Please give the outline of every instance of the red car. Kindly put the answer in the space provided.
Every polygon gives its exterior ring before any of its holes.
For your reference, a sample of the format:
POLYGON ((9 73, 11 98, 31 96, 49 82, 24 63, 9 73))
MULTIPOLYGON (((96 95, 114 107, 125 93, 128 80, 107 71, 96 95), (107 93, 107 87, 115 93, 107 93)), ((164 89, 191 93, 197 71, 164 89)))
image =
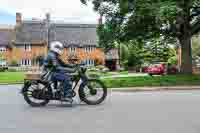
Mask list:
POLYGON ((147 73, 152 76, 153 75, 164 75, 166 71, 166 69, 165 64, 153 64, 149 66, 147 70, 147 73))

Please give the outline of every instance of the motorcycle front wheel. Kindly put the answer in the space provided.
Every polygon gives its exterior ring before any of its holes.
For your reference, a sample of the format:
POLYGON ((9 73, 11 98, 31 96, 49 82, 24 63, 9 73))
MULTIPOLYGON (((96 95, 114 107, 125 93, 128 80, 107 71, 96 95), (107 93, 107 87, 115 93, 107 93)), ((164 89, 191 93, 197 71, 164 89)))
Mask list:
POLYGON ((101 103, 106 99, 107 95, 107 88, 102 81, 101 81, 97 79, 89 79, 85 85, 84 83, 80 85, 79 92, 80 100, 84 102, 89 105, 96 105, 101 103))

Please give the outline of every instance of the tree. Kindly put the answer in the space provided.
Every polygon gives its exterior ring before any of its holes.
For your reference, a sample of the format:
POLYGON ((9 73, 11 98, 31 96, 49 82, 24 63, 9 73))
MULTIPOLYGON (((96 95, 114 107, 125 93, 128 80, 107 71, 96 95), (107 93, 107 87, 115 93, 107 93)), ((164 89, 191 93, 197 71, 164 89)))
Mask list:
POLYGON ((115 24, 113 30, 120 29, 120 32, 112 32, 117 35, 113 37, 116 39, 120 39, 120 41, 125 41, 135 39, 141 39, 146 40, 152 38, 158 37, 160 35, 164 36, 166 40, 174 41, 178 40, 181 46, 182 53, 181 58, 182 58, 181 67, 181 72, 185 74, 192 74, 192 62, 191 41, 191 37, 197 34, 200 30, 200 0, 175 0, 177 1, 171 0, 81 0, 85 5, 88 1, 92 1, 95 10, 105 15, 106 22, 120 22, 115 24), (110 5, 110 9, 108 8, 110 5))
POLYGON ((198 58, 200 57, 200 39, 198 35, 197 37, 193 37, 192 40, 192 55, 193 59, 198 58))
POLYGON ((162 62, 167 62, 167 60, 171 57, 176 55, 176 54, 173 48, 171 48, 171 47, 167 42, 163 41, 162 37, 158 37, 160 38, 154 38, 150 40, 149 41, 145 46, 145 52, 149 53, 149 55, 147 56, 152 57, 148 60, 150 61, 152 60, 162 62))
POLYGON ((121 53, 120 51, 121 58, 120 56, 122 63, 122 65, 127 68, 128 67, 140 67, 144 61, 145 60, 145 56, 144 55, 145 51, 144 49, 139 42, 135 41, 130 41, 126 43, 121 45, 120 49, 121 53))

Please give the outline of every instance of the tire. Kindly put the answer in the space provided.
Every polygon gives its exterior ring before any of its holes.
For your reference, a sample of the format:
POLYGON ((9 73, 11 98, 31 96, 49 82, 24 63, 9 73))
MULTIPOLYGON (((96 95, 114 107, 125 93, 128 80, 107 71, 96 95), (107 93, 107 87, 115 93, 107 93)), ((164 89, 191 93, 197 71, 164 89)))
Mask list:
MULTIPOLYGON (((80 86, 79 90, 79 94, 80 100, 84 102, 89 105, 96 105, 101 103, 106 99, 107 95, 107 88, 102 81, 95 79, 90 79, 88 80, 86 85, 82 84, 80 86), (89 87, 85 87, 87 86, 89 86, 87 85, 93 83, 95 83, 99 85, 100 85, 100 87, 103 92, 102 96, 97 100, 92 100, 88 99, 86 95, 84 90, 89 87)), ((97 91, 99 90, 94 89, 97 91)), ((90 92, 91 94, 91 91, 90 92)))
POLYGON ((33 83, 25 84, 24 86, 22 90, 23 90, 23 93, 24 99, 30 106, 35 107, 40 107, 44 106, 49 103, 49 99, 42 100, 42 102, 37 103, 31 100, 31 99, 28 93, 30 88, 34 85, 36 85, 41 84, 45 86, 44 84, 38 82, 36 83, 31 82, 33 83))

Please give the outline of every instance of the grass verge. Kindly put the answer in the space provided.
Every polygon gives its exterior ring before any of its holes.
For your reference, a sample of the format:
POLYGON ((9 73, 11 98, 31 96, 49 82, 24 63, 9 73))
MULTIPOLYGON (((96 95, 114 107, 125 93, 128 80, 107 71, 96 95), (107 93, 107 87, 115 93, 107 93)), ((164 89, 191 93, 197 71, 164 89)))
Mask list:
MULTIPOLYGON (((138 77, 128 77, 114 78, 110 78, 102 79, 108 88, 115 88, 130 87, 134 87, 153 86, 175 86, 182 85, 180 86, 189 85, 200 85, 200 75, 169 75, 165 76, 158 76, 150 77, 152 76, 138 77)), ((0 84, 10 84, 23 83, 24 79, 24 72, 0 72, 0 84)))
POLYGON ((8 84, 21 83, 23 83, 24 79, 24 72, 0 72, 0 84, 6 84, 4 83, 8 84))
POLYGON ((110 78, 102 79, 108 88, 114 88, 131 87, 135 87, 152 86, 174 86, 183 85, 181 86, 188 85, 200 85, 200 75, 169 75, 165 76, 158 76, 150 77, 152 76, 138 77, 132 77, 114 78, 110 78))

